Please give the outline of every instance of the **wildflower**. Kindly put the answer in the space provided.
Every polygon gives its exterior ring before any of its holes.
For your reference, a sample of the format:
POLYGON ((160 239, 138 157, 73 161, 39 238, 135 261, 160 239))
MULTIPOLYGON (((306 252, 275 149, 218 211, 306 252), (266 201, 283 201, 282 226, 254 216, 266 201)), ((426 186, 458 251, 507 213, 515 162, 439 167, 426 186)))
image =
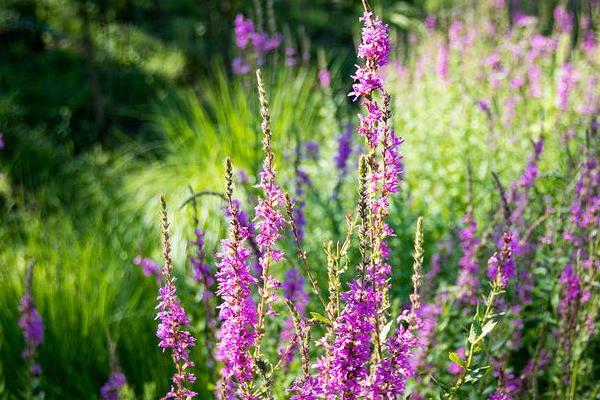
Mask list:
POLYGON ((559 313, 561 317, 566 318, 569 312, 579 300, 581 291, 579 278, 571 264, 567 264, 560 276, 560 283, 562 288, 563 294, 559 304, 559 313))
POLYGON ((511 397, 503 391, 502 390, 498 390, 491 394, 488 399, 491 400, 512 400, 512 397, 511 397))
POLYGON ((306 153, 306 157, 313 160, 318 160, 319 156, 319 145, 316 141, 312 140, 310 140, 303 143, 303 146, 306 153))
POLYGON ((285 51, 285 62, 286 66, 291 67, 295 66, 297 63, 297 58, 296 49, 292 46, 286 46, 285 51))
POLYGON ((404 393, 406 380, 414 375, 414 371, 411 364, 412 349, 417 345, 418 339, 414 336, 411 326, 406 327, 402 324, 397 330, 396 334, 387 341, 384 347, 389 356, 385 357, 377 366, 374 379, 370 387, 369 399, 392 399, 401 397, 404 393))
POLYGON ((190 261, 192 265, 194 276, 194 280, 204 286, 203 295, 203 300, 209 300, 212 296, 211 288, 214 284, 214 280, 212 275, 210 266, 205 262, 204 237, 205 233, 200 229, 196 228, 194 231, 196 238, 190 241, 190 244, 194 245, 196 249, 196 255, 190 258, 190 261))
POLYGON ((354 280, 350 285, 350 289, 341 296, 346 305, 333 326, 334 340, 330 347, 331 355, 327 358, 321 359, 317 365, 320 372, 325 377, 324 388, 326 396, 339 395, 341 399, 351 400, 359 397, 362 391, 363 384, 369 373, 368 363, 371 353, 371 336, 374 330, 378 307, 382 297, 368 285, 354 280))
POLYGON ((336 168, 337 168, 341 176, 345 176, 347 172, 347 163, 350 156, 352 152, 352 126, 349 124, 338 137, 337 142, 337 152, 334 159, 336 168))
POLYGON ((138 255, 133 260, 133 264, 141 267, 142 271, 145 276, 154 276, 158 283, 160 283, 162 276, 162 268, 160 265, 150 258, 146 258, 138 255))
POLYGON ((593 53, 597 47, 597 40, 595 32, 591 29, 588 29, 585 34, 584 38, 581 44, 581 47, 584 52, 589 53, 593 53))
POLYGON ((0 150, 4 149, 5 148, 4 137, 3 139, 3 135, 0 131, 0 150))
POLYGON ((570 63, 565 63, 561 69, 559 80, 557 88, 557 107, 562 111, 567 110, 569 103, 569 99, 570 93, 575 84, 576 80, 575 71, 570 63))
POLYGON ((572 13, 565 8, 561 3, 554 9, 554 13, 553 13, 556 24, 560 31, 564 33, 570 33, 572 29, 573 25, 573 17, 572 13))
POLYGON ((242 14, 238 14, 235 18, 234 23, 234 29, 236 45, 241 49, 245 49, 250 42, 252 37, 254 33, 254 25, 252 20, 248 18, 245 18, 242 14))
POLYGON ((271 146, 271 119, 268 107, 268 101, 262 80, 261 72, 257 69, 257 75, 260 109, 263 120, 261 126, 263 133, 263 149, 265 157, 260 175, 260 181, 257 187, 263 192, 255 208, 255 218, 257 230, 256 241, 261 252, 259 263, 262 269, 262 277, 263 285, 260 302, 258 306, 258 324, 257 355, 260 351, 261 341, 264 331, 265 315, 270 305, 275 299, 275 291, 280 285, 270 273, 270 268, 273 263, 283 260, 283 252, 274 246, 281 236, 285 225, 285 219, 280 208, 285 205, 285 198, 280 188, 275 181, 276 175, 273 152, 271 146))
POLYGON ((238 382, 240 386, 238 392, 244 392, 246 384, 252 380, 253 374, 253 360, 250 354, 250 350, 254 344, 257 336, 256 327, 257 319, 256 308, 251 296, 251 286, 256 285, 256 280, 250 273, 248 262, 250 255, 250 250, 244 247, 244 242, 249 236, 249 230, 240 224, 237 205, 232 199, 232 174, 231 163, 228 158, 226 171, 228 210, 231 217, 229 238, 222 240, 221 249, 217 256, 217 271, 216 276, 218 284, 217 294, 223 301, 220 307, 219 318, 221 322, 220 330, 217 334, 218 341, 217 354, 217 359, 225 363, 221 373, 224 382, 238 382))
POLYGON ((492 255, 488 261, 488 278, 493 282, 503 287, 507 287, 509 280, 515 275, 514 264, 512 257, 515 244, 513 233, 509 231, 504 234, 502 238, 503 245, 500 253, 497 252, 492 255))
POLYGON ((159 290, 157 313, 156 318, 159 322, 156 334, 159 340, 159 347, 164 350, 170 349, 177 371, 173 376, 170 390, 162 399, 173 398, 179 400, 190 400, 197 394, 185 386, 194 382, 196 378, 194 374, 186 370, 194 367, 194 363, 189 359, 190 348, 194 346, 196 339, 184 328, 189 327, 190 322, 176 294, 175 280, 172 274, 173 267, 170 253, 171 249, 169 234, 169 224, 166 211, 166 205, 163 198, 161 198, 161 210, 163 245, 163 254, 165 261, 163 272, 164 285, 159 290))
POLYGON ((232 69, 234 74, 237 75, 244 75, 250 72, 250 65, 249 65, 243 61, 241 57, 238 56, 233 59, 232 64, 232 69))
POLYGON ((358 48, 358 57, 369 61, 375 67, 381 67, 387 64, 389 59, 389 55, 392 50, 388 34, 388 26, 382 22, 379 18, 373 18, 372 13, 367 10, 359 20, 363 22, 362 37, 361 43, 358 48))
POLYGON ((295 380, 290 387, 290 392, 293 393, 290 400, 316 400, 321 398, 322 391, 318 379, 309 375, 308 376, 304 376, 295 380))
MULTIPOLYGON (((286 299, 293 303, 299 316, 302 317, 306 314, 306 305, 307 307, 309 297, 304 287, 304 278, 295 268, 291 268, 286 272, 286 277, 283 283, 283 294, 286 299)), ((295 328, 293 319, 291 317, 285 320, 282 332, 281 333, 280 338, 283 343, 291 343, 295 335, 295 328)), ((287 365, 292 362, 297 345, 293 345, 285 353, 284 361, 287 365)), ((284 350, 283 346, 280 350, 284 350)))
POLYGON ((542 96, 542 92, 541 79, 542 73, 540 67, 533 65, 528 70, 528 75, 529 91, 532 96, 538 98, 542 96))
POLYGON ((29 364, 29 373, 33 376, 37 376, 41 375, 41 366, 36 362, 37 350, 42 343, 44 338, 44 326, 43 321, 34 304, 32 289, 33 271, 33 262, 28 267, 25 285, 25 293, 21 299, 19 307, 21 314, 18 324, 22 331, 25 342, 25 348, 21 354, 22 358, 29 364))
POLYGON ((321 68, 318 73, 318 77, 319 83, 322 88, 328 88, 330 87, 331 79, 330 73, 328 69, 326 68, 321 68))
POLYGON ((433 32, 435 29, 437 24, 437 20, 436 16, 432 15, 428 15, 425 19, 424 23, 426 28, 429 33, 433 32))
POLYGON ((100 388, 101 396, 102 400, 120 400, 120 391, 122 387, 126 384, 126 378, 124 374, 118 370, 116 370, 111 373, 109 380, 100 388))
POLYGON ((445 43, 439 47, 437 58, 437 65, 436 70, 439 78, 443 81, 448 81, 449 75, 449 50, 448 45, 445 43))

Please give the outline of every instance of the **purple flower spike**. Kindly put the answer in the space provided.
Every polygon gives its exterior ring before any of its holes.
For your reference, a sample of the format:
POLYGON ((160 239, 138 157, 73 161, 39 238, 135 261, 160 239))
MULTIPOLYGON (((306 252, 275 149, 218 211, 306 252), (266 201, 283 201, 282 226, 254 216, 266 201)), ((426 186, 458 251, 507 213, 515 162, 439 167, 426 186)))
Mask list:
POLYGON ((237 225, 238 234, 231 238, 222 241, 221 250, 217 255, 218 260, 217 267, 218 295, 222 298, 223 302, 220 307, 219 318, 221 322, 221 326, 217 336, 219 340, 217 352, 217 358, 224 363, 225 367, 222 371, 224 380, 235 379, 241 383, 247 382, 252 379, 253 362, 249 351, 256 339, 256 332, 255 328, 257 319, 256 308, 251 296, 250 287, 256 284, 256 279, 251 275, 248 260, 250 256, 250 250, 244 247, 244 242, 249 236, 248 230, 239 226, 237 222, 232 222, 232 225, 237 225))
POLYGON ((179 400, 188 400, 194 398, 197 394, 185 386, 196 381, 196 376, 187 370, 195 366, 189 357, 190 350, 195 344, 195 338, 185 329, 189 327, 190 321, 184 310, 176 293, 175 279, 172 275, 173 267, 170 253, 171 249, 168 229, 169 227, 164 199, 161 199, 161 210, 162 226, 164 266, 162 270, 164 283, 159 292, 156 318, 159 322, 156 334, 159 341, 159 346, 163 351, 170 349, 177 371, 172 377, 172 384, 170 390, 162 399, 173 398, 179 400))
POLYGON ((44 338, 44 326, 43 321, 35 306, 32 294, 33 262, 28 269, 25 284, 25 293, 21 299, 19 307, 21 314, 18 324, 22 331, 25 342, 25 347, 21 354, 24 360, 28 363, 31 376, 41 376, 41 366, 36 362, 37 354, 37 350, 42 343, 44 338))
POLYGON ((120 391, 122 387, 126 384, 126 378, 124 374, 117 370, 112 372, 112 373, 109 379, 100 389, 101 395, 102 400, 121 400, 120 391))
POLYGON ((324 378, 324 388, 327 396, 338 395, 340 399, 349 400, 361 397, 363 383, 369 374, 368 362, 370 358, 371 335, 374 331, 378 308, 382 297, 369 286, 354 280, 350 285, 350 290, 342 294, 342 299, 347 304, 334 325, 335 338, 330 348, 331 355, 320 360, 317 365, 318 370, 324 378))
POLYGON ((150 258, 145 258, 141 256, 136 256, 133 261, 133 264, 141 267, 142 271, 145 276, 154 276, 158 283, 160 283, 162 279, 162 268, 160 265, 150 258))
POLYGON ((34 304, 31 293, 26 293, 22 298, 20 304, 19 311, 23 314, 17 323, 22 330, 26 345, 26 347, 22 354, 23 358, 27 360, 31 360, 35 357, 37 348, 42 344, 44 335, 44 326, 43 321, 34 304))

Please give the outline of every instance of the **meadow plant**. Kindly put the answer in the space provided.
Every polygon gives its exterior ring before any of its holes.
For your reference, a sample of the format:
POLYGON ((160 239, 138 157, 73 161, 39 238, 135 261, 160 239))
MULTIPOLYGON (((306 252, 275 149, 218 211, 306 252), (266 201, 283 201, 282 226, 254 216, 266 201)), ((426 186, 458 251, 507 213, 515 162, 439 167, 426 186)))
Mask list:
MULTIPOLYGON (((535 32, 536 20, 502 0, 481 2, 486 13, 473 22, 457 13, 447 19, 427 16, 420 36, 412 38, 417 50, 405 59, 394 59, 391 28, 363 1, 362 27, 350 99, 360 110, 357 128, 349 124, 326 144, 298 137, 279 155, 277 137, 293 134, 276 130, 280 102, 269 103, 268 83, 260 69, 256 69, 260 131, 256 130, 263 157, 256 158, 257 180, 243 168, 234 173, 235 154, 225 160, 225 191, 208 193, 223 202, 228 227, 225 239, 201 228, 194 199, 193 240, 186 240, 192 274, 177 288, 165 199, 160 199, 164 265, 139 255, 133 262, 160 285, 156 310, 158 348, 169 351, 175 372, 165 398, 192 399, 199 394, 223 400, 281 399, 310 400, 469 398, 497 400, 540 398, 594 399, 600 391, 597 368, 600 261, 600 180, 598 128, 600 90, 595 72, 598 51, 591 21, 580 21, 584 33, 579 49, 574 42, 575 16, 561 3, 554 11, 554 31, 545 36, 535 32), (321 185, 332 177, 333 204, 319 204, 321 185), (201 307, 184 309, 178 293, 196 293, 201 307), (333 215, 331 235, 319 218, 344 212, 349 203, 351 208, 345 215, 333 215), (413 208, 429 212, 426 238, 424 219, 405 210, 413 208), (341 188, 343 182, 355 182, 349 199, 341 188), (405 141, 392 128, 401 128, 410 150, 401 155, 405 141), (310 163, 332 169, 313 174, 310 163), (213 240, 220 247, 214 256, 206 244, 213 240), (510 15, 510 23, 500 23, 499 10, 510 15), (355 131, 365 144, 355 150, 355 131), (323 252, 316 251, 314 243, 323 239, 323 252), (455 226, 443 219, 463 220, 455 226), (414 241, 405 240, 414 227, 414 241), (440 164, 438 151, 450 167, 440 164), (427 137, 418 136, 425 125, 427 137), (458 187, 468 187, 466 197, 458 187)), ((270 34, 263 31, 258 11, 255 21, 238 14, 233 25, 239 57, 233 60, 233 71, 247 87, 251 70, 266 65, 267 54, 274 54, 284 38, 276 32, 271 1, 267 7, 270 34)), ((34 304, 29 267, 20 311, 29 375, 40 376, 37 350, 43 339, 43 324, 34 304)), ((112 350, 110 378, 99 388, 102 399, 118 399, 128 386, 123 369, 117 364, 112 350)), ((313 88, 332 95, 334 74, 322 65, 313 88)), ((283 64, 297 64, 295 47, 285 46, 283 64)))
POLYGON ((194 398, 197 394, 186 386, 196 380, 195 375, 188 370, 194 367, 194 363, 190 359, 190 348, 195 345, 195 339, 186 329, 190 323, 189 319, 181 304, 176 292, 175 281, 173 274, 173 262, 171 258, 171 249, 168 218, 165 200, 161 197, 161 213, 163 248, 164 265, 162 270, 164 283, 160 288, 158 297, 159 303, 157 307, 158 311, 156 318, 159 322, 156 334, 159 340, 159 347, 164 350, 170 349, 173 362, 176 368, 176 372, 172 377, 172 385, 169 392, 162 399, 174 398, 180 400, 188 400, 194 398))
POLYGON ((17 322, 22 331, 23 337, 25 341, 25 347, 20 356, 25 360, 28 367, 28 373, 31 378, 29 384, 26 388, 26 397, 33 398, 34 393, 39 385, 39 378, 42 373, 41 367, 37 360, 38 354, 38 349, 43 342, 44 338, 44 323, 35 305, 33 294, 33 273, 35 261, 31 261, 28 266, 25 283, 25 292, 20 301, 19 308, 21 316, 17 322))

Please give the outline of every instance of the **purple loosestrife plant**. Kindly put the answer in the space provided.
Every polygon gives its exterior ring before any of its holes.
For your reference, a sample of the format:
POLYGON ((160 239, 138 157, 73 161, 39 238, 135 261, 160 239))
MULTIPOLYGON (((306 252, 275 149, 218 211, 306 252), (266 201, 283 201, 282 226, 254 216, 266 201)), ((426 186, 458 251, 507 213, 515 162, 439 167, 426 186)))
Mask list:
MULTIPOLYGON (((28 267, 25 282, 25 292, 20 302, 19 309, 21 315, 18 324, 22 331, 25 342, 25 347, 21 354, 22 358, 26 361, 29 369, 29 374, 34 377, 39 377, 41 374, 41 367, 37 362, 37 351, 44 339, 44 325, 41 317, 35 306, 32 289, 33 277, 33 270, 34 262, 32 261, 28 267)), ((28 390, 32 390, 31 386, 28 390)))
POLYGON ((226 165, 226 196, 230 218, 230 226, 229 237, 221 242, 221 249, 217 256, 217 275, 218 287, 217 294, 222 300, 220 307, 219 317, 221 324, 218 334, 217 359, 223 363, 221 371, 222 380, 220 389, 220 399, 228 399, 234 397, 236 392, 241 399, 252 399, 251 390, 251 384, 254 374, 254 360, 249 352, 257 340, 257 317, 256 306, 251 296, 251 287, 256 285, 256 279, 251 275, 248 263, 251 251, 243 245, 250 234, 248 228, 240 225, 238 205, 232 198, 233 188, 233 175, 231 161, 227 158, 226 165))
POLYGON ((172 358, 176 371, 172 378, 172 384, 170 390, 162 399, 173 398, 179 400, 189 400, 198 395, 186 386, 192 384, 196 379, 195 375, 188 370, 194 367, 194 363, 190 359, 190 348, 195 345, 195 338, 185 329, 189 327, 190 321, 184 310, 176 293, 175 280, 173 276, 173 263, 171 257, 171 249, 168 219, 165 200, 161 197, 161 214, 164 264, 163 269, 163 276, 164 284, 159 290, 157 313, 156 318, 159 322, 156 334, 159 340, 159 346, 163 351, 170 348, 172 358))
POLYGON ((415 349, 419 344, 418 336, 421 330, 422 323, 419 315, 421 310, 420 293, 423 259, 424 254, 423 247, 423 218, 419 217, 417 221, 417 226, 415 235, 413 272, 412 281, 413 291, 410 296, 411 306, 409 310, 405 310, 397 320, 398 326, 393 335, 384 343, 382 352, 369 379, 369 384, 366 397, 373 400, 395 399, 403 396, 407 378, 414 376, 414 363, 413 356, 415 349))
POLYGON ((124 374, 118 370, 116 370, 111 373, 109 380, 101 387, 100 392, 102 400, 121 400, 120 392, 121 388, 127 383, 126 378, 124 374))
POLYGON ((271 275, 270 270, 272 264, 281 261, 283 257, 283 252, 275 247, 285 227, 285 218, 281 210, 285 205, 285 198, 280 188, 275 181, 276 177, 274 162, 274 156, 271 145, 272 134, 271 129, 271 119, 268 107, 268 102, 260 70, 256 70, 257 82, 262 120, 261 128, 263 133, 263 149, 265 157, 260 175, 260 181, 257 187, 261 190, 262 194, 255 209, 255 218, 257 231, 256 240, 261 253, 259 260, 262 271, 262 279, 263 287, 261 288, 260 299, 257 312, 258 316, 257 328, 256 357, 260 356, 261 344, 265 328, 265 318, 271 303, 275 301, 275 290, 280 287, 280 283, 271 275))
MULTIPOLYGON (((382 295, 382 306, 387 305, 387 294, 391 269, 386 260, 389 254, 385 238, 394 234, 385 222, 389 206, 389 195, 397 192, 403 167, 401 157, 398 152, 399 147, 403 142, 388 125, 391 115, 390 105, 391 97, 384 89, 379 73, 380 69, 387 64, 392 47, 388 35, 389 27, 367 9, 360 20, 363 24, 361 43, 358 48, 358 57, 364 61, 364 66, 358 66, 354 78, 353 90, 349 95, 356 99, 362 95, 366 115, 359 114, 359 132, 366 140, 368 151, 367 157, 368 173, 368 192, 365 201, 371 217, 363 216, 363 225, 367 219, 373 220, 371 229, 362 228, 369 236, 367 240, 371 251, 370 260, 365 267, 368 271, 366 279, 374 282, 378 290, 382 295)), ((367 259, 363 253, 363 260, 367 259)))
POLYGON ((104 383, 100 389, 100 393, 102 400, 121 400, 121 391, 127 383, 127 380, 125 376, 121 371, 119 367, 116 355, 116 344, 109 339, 109 354, 111 365, 111 373, 109 379, 104 383))
POLYGON ((194 246, 196 251, 194 256, 190 258, 193 270, 193 277, 195 282, 202 284, 203 288, 203 300, 207 301, 211 299, 213 295, 211 289, 215 282, 211 271, 211 267, 205 262, 206 254, 204 247, 205 243, 204 239, 205 233, 201 229, 197 228, 194 231, 196 238, 189 243, 194 246))
POLYGON ((162 279, 162 267, 157 263, 153 259, 140 256, 136 256, 133 260, 133 264, 139 266, 142 270, 143 274, 148 277, 152 276, 156 279, 157 283, 160 283, 162 279))
POLYGON ((364 390, 365 383, 369 374, 368 362, 371 357, 371 340, 377 318, 378 307, 381 301, 381 295, 368 284, 354 280, 350 285, 350 289, 341 295, 341 300, 345 302, 345 307, 335 322, 333 328, 335 336, 328 350, 331 354, 318 362, 317 366, 323 381, 323 387, 326 399, 342 399, 347 400, 359 398, 364 390))
MULTIPOLYGON (((305 281, 303 277, 296 268, 291 268, 286 272, 286 277, 283 283, 283 294, 284 298, 294 304, 299 317, 303 318, 306 313, 306 307, 309 300, 309 296, 305 289, 305 281)), ((288 365, 292 362, 295 352, 298 346, 292 342, 296 335, 295 330, 296 328, 292 317, 286 319, 280 336, 280 340, 284 346, 280 349, 285 364, 288 365), (290 348, 286 348, 285 344, 291 344, 290 348)))
POLYGON ((234 30, 235 44, 241 53, 233 59, 232 64, 233 73, 237 75, 244 75, 249 73, 251 69, 251 65, 262 65, 265 61, 266 55, 280 46, 283 38, 280 34, 275 33, 271 36, 265 32, 257 31, 252 19, 244 17, 241 13, 235 17, 234 24, 234 30))
MULTIPOLYGON (((494 274, 489 273, 491 289, 485 301, 485 311, 481 314, 478 312, 473 323, 472 323, 467 341, 468 345, 468 349, 465 354, 466 359, 461 362, 461 370, 459 371, 457 380, 445 394, 443 399, 456 399, 461 388, 467 380, 468 373, 473 367, 475 360, 474 355, 481 351, 481 344, 494 328, 498 322, 494 310, 496 302, 498 296, 504 292, 508 279, 506 272, 506 268, 513 257, 513 237, 510 231, 503 235, 501 247, 501 251, 494 253, 488 262, 488 265, 494 265, 494 274)), ((451 359, 456 362, 460 357, 455 353, 451 353, 451 359)))

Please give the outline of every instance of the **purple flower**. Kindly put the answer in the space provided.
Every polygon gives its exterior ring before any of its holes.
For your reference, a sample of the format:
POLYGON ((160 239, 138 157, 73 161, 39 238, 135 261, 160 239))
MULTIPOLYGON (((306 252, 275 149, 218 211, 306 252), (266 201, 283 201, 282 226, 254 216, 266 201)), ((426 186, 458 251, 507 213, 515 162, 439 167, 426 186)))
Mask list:
POLYGON ((329 349, 330 355, 324 357, 317 363, 317 367, 324 380, 324 391, 326 396, 336 395, 345 400, 360 398, 364 381, 368 377, 369 371, 368 362, 371 355, 371 339, 374 329, 381 297, 371 286, 354 280, 350 285, 350 290, 342 294, 342 299, 346 304, 339 317, 335 322, 333 329, 335 338, 329 349))
POLYGON ((381 79, 368 69, 362 67, 358 67, 355 74, 351 77, 356 81, 352 86, 352 92, 349 93, 349 96, 354 96, 353 101, 355 101, 361 96, 365 97, 370 95, 374 91, 382 88, 382 83, 381 79))
POLYGON ((248 18, 245 18, 242 14, 238 14, 235 18, 234 23, 234 29, 236 45, 241 49, 245 49, 249 43, 254 32, 254 25, 252 20, 248 18))
POLYGON ((414 356, 411 361, 411 363, 413 370, 420 368, 429 369, 430 367, 426 360, 429 349, 435 346, 435 335, 437 324, 437 317, 441 314, 442 310, 441 306, 437 303, 423 304, 417 311, 417 316, 419 319, 420 323, 417 335, 418 342, 414 347, 414 356))
MULTIPOLYGON (((295 268, 291 268, 286 272, 286 277, 282 285, 285 298, 293 303, 299 315, 302 317, 306 314, 306 306, 308 303, 309 297, 304 287, 304 278, 295 268)), ((288 318, 284 323, 283 329, 280 336, 283 346, 279 350, 283 354, 286 347, 285 344, 294 344, 292 342, 295 336, 295 327, 292 319, 288 318)), ((292 362, 297 345, 292 345, 285 353, 284 361, 287 365, 292 362)))
POLYGON ((5 148, 4 137, 3 139, 3 135, 0 131, 0 150, 4 149, 5 148))
POLYGON ((286 66, 291 67, 295 66, 297 64, 296 49, 292 46, 286 46, 285 51, 285 62, 286 66))
POLYGON ((461 269, 458 280, 459 292, 459 300, 465 304, 476 305, 478 300, 478 293, 480 285, 478 277, 479 267, 477 263, 476 252, 479 241, 476 237, 477 225, 472 214, 468 213, 464 218, 465 226, 460 232, 459 236, 461 243, 461 247, 463 255, 459 262, 461 269))
POLYGON ((338 136, 337 143, 337 152, 334 159, 336 167, 340 173, 342 177, 346 175, 347 171, 347 163, 350 156, 352 152, 352 140, 353 128, 351 124, 348 124, 342 133, 338 136))
POLYGON ((251 275, 248 260, 250 256, 250 250, 244 247, 244 241, 250 236, 247 228, 241 226, 237 218, 237 208, 233 201, 230 205, 230 212, 233 216, 231 228, 231 238, 221 241, 221 250, 217 255, 217 275, 218 287, 217 294, 224 301, 220 306, 219 318, 221 322, 221 326, 217 336, 219 340, 217 351, 217 359, 225 363, 221 373, 225 382, 230 382, 234 379, 242 384, 251 380, 253 375, 253 361, 249 351, 254 344, 257 336, 256 328, 257 318, 256 307, 251 296, 251 286, 256 285, 256 279, 251 275))
POLYGON ((428 15, 425 19, 424 24, 428 32, 432 33, 435 29, 437 24, 437 20, 436 16, 432 15, 428 15))
POLYGON ((238 14, 235 18, 234 23, 234 29, 236 45, 241 49, 245 49, 249 43, 254 32, 254 25, 252 20, 248 18, 245 18, 242 14, 238 14))
POLYGON ((573 25, 573 17, 572 13, 565 8, 561 3, 554 9, 554 18, 558 28, 561 32, 566 33, 570 33, 572 29, 573 25))
POLYGON ((289 390, 292 394, 290 400, 316 400, 321 398, 322 391, 319 380, 317 378, 310 376, 305 376, 295 379, 289 390))
MULTIPOLYGON (((22 353, 22 356, 27 362, 34 363, 37 352, 37 348, 42 344, 44 335, 44 326, 43 321, 35 306, 31 292, 30 284, 28 284, 24 295, 21 299, 19 307, 21 314, 18 324, 22 331, 25 342, 25 348, 22 353)), ((32 369, 32 373, 37 371, 33 371, 33 364, 32 369)))
POLYGON ((159 347, 164 351, 170 349, 173 362, 176 367, 176 371, 172 378, 172 384, 170 390, 162 399, 173 398, 179 400, 188 400, 194 398, 197 394, 185 386, 194 382, 197 377, 187 370, 195 366, 189 357, 190 348, 195 345, 195 338, 185 329, 189 327, 190 321, 184 310, 176 293, 175 280, 172 274, 173 266, 170 253, 171 249, 168 230, 169 224, 164 199, 161 198, 162 207, 161 212, 162 223, 164 266, 162 270, 164 282, 163 286, 159 288, 159 292, 156 318, 159 322, 157 328, 156 335, 159 340, 159 347))
POLYGON ((444 43, 440 46, 438 50, 436 70, 439 78, 444 82, 448 81, 449 75, 449 49, 448 45, 444 43))
POLYGON ((511 400, 514 399, 503 391, 501 390, 497 390, 499 391, 496 391, 489 396, 489 400, 511 400))
POLYGON ((560 110, 564 111, 568 108, 569 102, 569 97, 570 93, 576 82, 575 70, 570 63, 565 63, 561 69, 559 80, 557 88, 557 106, 560 110))
POLYGON ((568 263, 565 267, 560 277, 560 282, 562 290, 562 297, 559 304, 559 314, 562 318, 566 318, 576 305, 579 300, 581 292, 580 280, 572 265, 568 263))
POLYGON ((595 32, 591 29, 588 29, 581 44, 581 49, 587 53, 592 53, 597 47, 597 40, 595 32))
POLYGON ((330 87, 331 79, 330 73, 328 69, 326 68, 321 68, 318 73, 318 77, 319 83, 322 88, 328 88, 330 87))
POLYGON ((541 82, 542 72, 540 67, 533 65, 528 69, 528 75, 529 89, 531 96, 538 98, 542 97, 542 87, 541 82))
POLYGON ((100 391, 102 400, 121 400, 120 391, 122 387, 126 384, 126 379, 125 375, 118 370, 116 370, 111 373, 109 380, 101 387, 100 391))
POLYGON ((362 36, 362 41, 358 48, 358 57, 370 61, 374 67, 381 67, 387 64, 389 59, 389 55, 392 49, 388 34, 389 26, 385 24, 377 17, 374 20, 372 13, 366 11, 360 19, 363 23, 362 36))
POLYGON ((280 188, 275 182, 275 171, 272 162, 271 156, 267 156, 263 165, 263 169, 260 173, 260 183, 256 186, 262 190, 263 194, 255 208, 255 215, 256 227, 258 231, 256 238, 257 243, 263 255, 260 259, 261 266, 264 268, 266 263, 280 261, 283 257, 283 253, 274 247, 277 241, 280 237, 285 226, 285 219, 279 208, 284 205, 284 197, 280 188))
POLYGON ((138 255, 133 260, 133 264, 141 267, 142 271, 145 276, 152 276, 156 278, 157 283, 160 283, 162 278, 162 268, 160 265, 150 258, 145 258, 138 255))
POLYGON ((180 400, 185 400, 195 397, 197 394, 185 387, 185 383, 193 383, 196 379, 193 373, 185 371, 195 365, 189 360, 189 349, 195 345, 195 338, 187 331, 183 328, 189 327, 189 320, 176 294, 176 290, 173 279, 170 272, 165 268, 163 272, 166 283, 159 290, 158 301, 159 299, 158 312, 156 318, 159 322, 156 334, 159 340, 159 347, 164 350, 169 349, 172 351, 173 359, 177 365, 177 371, 172 378, 173 385, 163 399, 174 398, 180 400))
POLYGON ((401 397, 404 393, 406 380, 414 375, 414 371, 411 360, 413 349, 418 343, 418 339, 414 335, 412 331, 412 326, 409 325, 408 328, 401 324, 394 335, 385 343, 384 348, 386 353, 383 359, 377 364, 373 378, 372 383, 369 388, 368 398, 374 400, 393 399, 401 397))
POLYGON ((249 65, 243 61, 241 57, 235 57, 232 62, 232 69, 234 74, 237 75, 244 75, 250 72, 250 65, 249 65))
POLYGON ((510 279, 514 277, 515 272, 514 261, 512 257, 515 245, 515 239, 512 232, 509 231, 503 234, 502 241, 503 243, 501 252, 494 253, 488 260, 488 277, 490 281, 499 283, 505 288, 508 284, 510 279))
POLYGON ((316 161, 319 157, 319 145, 316 141, 312 140, 311 140, 304 142, 303 146, 306 152, 306 156, 311 159, 316 161))
POLYGON ((214 280, 211 271, 211 267, 205 262, 204 237, 205 233, 200 229, 196 228, 194 231, 196 239, 190 241, 190 244, 194 245, 196 249, 196 256, 189 258, 192 265, 194 276, 194 280, 204 286, 204 297, 209 298, 213 296, 210 289, 214 283, 214 280))
POLYGON ((251 40, 255 50, 259 55, 263 55, 275 49, 280 45, 282 41, 282 37, 280 35, 276 35, 273 37, 269 37, 268 33, 262 32, 254 32, 251 36, 251 40))
POLYGON ((597 160, 592 156, 587 156, 581 168, 575 188, 575 198, 570 207, 571 221, 577 228, 583 229, 594 226, 600 225, 600 169, 597 160))

